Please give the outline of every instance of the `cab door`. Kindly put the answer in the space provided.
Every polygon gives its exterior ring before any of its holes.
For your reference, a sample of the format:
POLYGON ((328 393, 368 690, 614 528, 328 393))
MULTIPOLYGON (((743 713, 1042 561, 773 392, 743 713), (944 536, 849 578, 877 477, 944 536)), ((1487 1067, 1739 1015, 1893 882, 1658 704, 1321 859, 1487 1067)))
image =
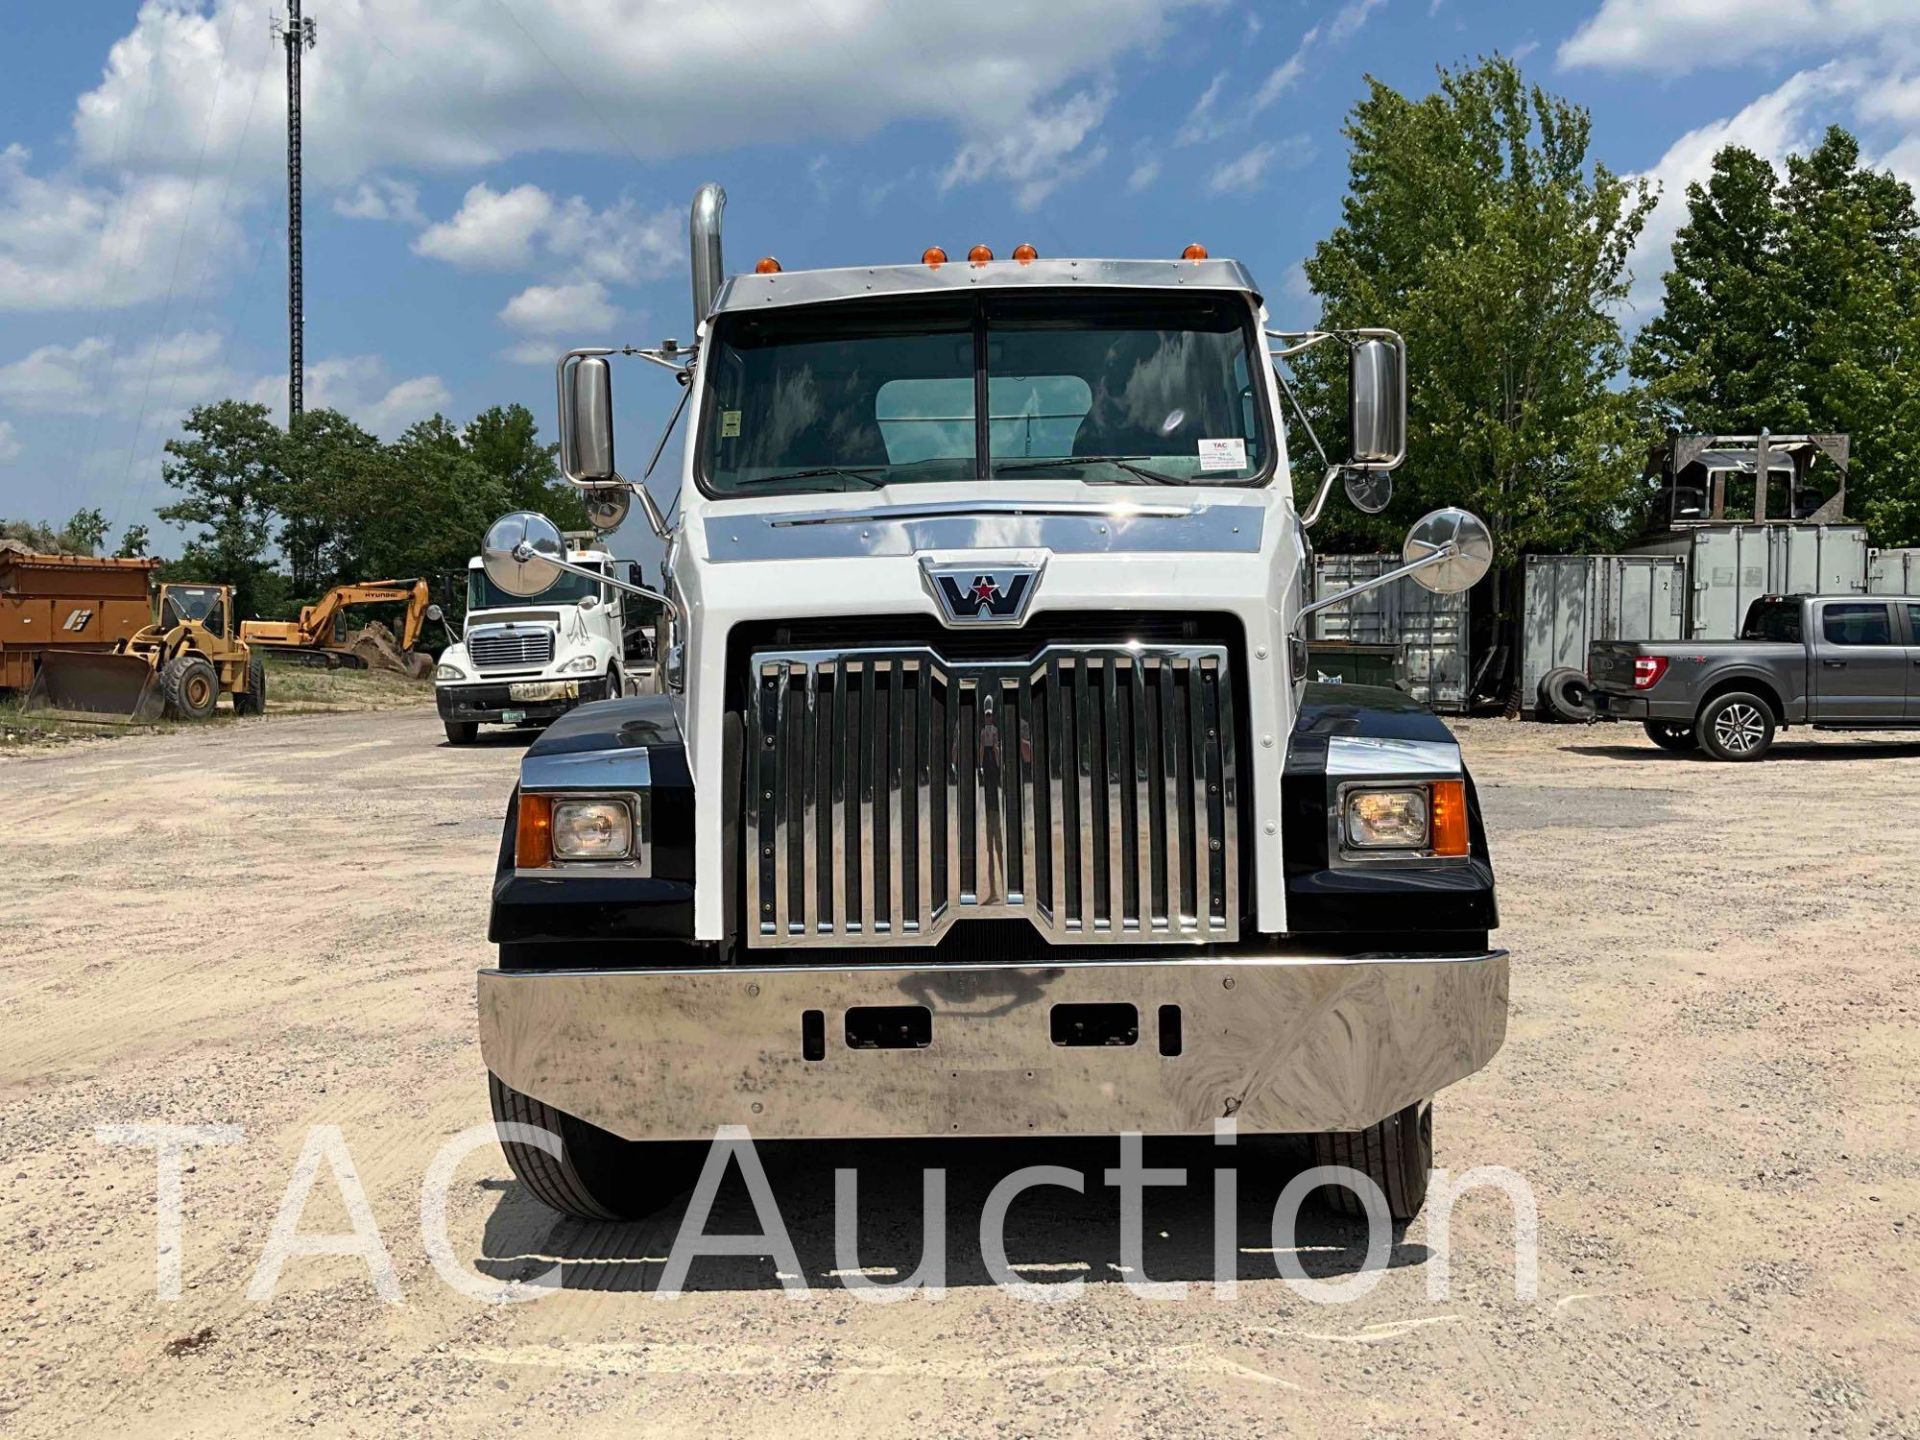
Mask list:
POLYGON ((1904 631, 1896 626, 1893 604, 1884 600, 1830 600, 1819 604, 1813 639, 1814 719, 1818 722, 1901 724, 1907 716, 1909 673, 1913 668, 1904 631))
POLYGON ((1906 717, 1909 723, 1920 722, 1920 603, 1909 602, 1901 605, 1906 625, 1906 653, 1909 661, 1906 672, 1906 717))

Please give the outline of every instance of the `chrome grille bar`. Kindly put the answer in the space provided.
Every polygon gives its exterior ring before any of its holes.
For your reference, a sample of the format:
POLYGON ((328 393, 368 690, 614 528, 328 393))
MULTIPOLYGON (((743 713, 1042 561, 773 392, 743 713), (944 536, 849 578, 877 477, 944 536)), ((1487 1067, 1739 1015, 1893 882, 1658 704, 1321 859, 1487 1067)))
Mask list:
POLYGON ((552 661, 554 637, 550 629, 540 628, 520 631, 476 631, 468 636, 466 642, 469 656, 479 670, 529 666, 543 667, 552 661))
POLYGON ((958 918, 1025 918, 1053 943, 1224 942, 1239 938, 1232 680, 1226 647, 1206 644, 1049 645, 1027 659, 954 662, 927 648, 755 651, 750 658, 753 697, 745 717, 744 817, 749 944, 755 948, 933 944, 958 918))

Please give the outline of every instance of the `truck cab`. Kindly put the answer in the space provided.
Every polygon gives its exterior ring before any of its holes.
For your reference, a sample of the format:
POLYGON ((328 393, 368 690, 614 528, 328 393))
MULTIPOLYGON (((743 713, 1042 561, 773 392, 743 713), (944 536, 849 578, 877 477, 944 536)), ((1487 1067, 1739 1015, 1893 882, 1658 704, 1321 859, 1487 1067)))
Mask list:
MULTIPOLYGON (((672 1157, 729 1124, 769 1138, 1211 1132, 1224 1119, 1250 1130, 1312 1133, 1325 1163, 1351 1165, 1395 1217, 1418 1211, 1432 1155, 1432 1096, 1487 1063, 1504 1038, 1509 960, 1488 938, 1497 923, 1492 866, 1472 779, 1446 726, 1396 691, 1308 684, 1302 620, 1346 595, 1308 602, 1309 528, 1342 477, 1355 504, 1378 510, 1404 448, 1404 350, 1386 331, 1278 335, 1248 270, 1193 245, 1178 259, 1110 260, 927 251, 917 263, 786 273, 771 257, 728 279, 720 262, 718 187, 704 189, 692 213, 695 343, 574 350, 560 361, 563 473, 582 487, 632 489, 664 541, 665 693, 575 710, 529 748, 507 810, 489 928, 498 958, 479 973, 480 1034, 496 1115, 557 1136, 552 1147, 507 1140, 508 1160, 537 1197, 576 1216, 643 1213, 687 1176, 672 1157), (687 420, 676 524, 615 469, 610 358, 621 353, 673 372, 687 420), (1330 464, 1297 511, 1279 360, 1324 343, 1347 349, 1353 458, 1330 464)), ((1438 590, 1471 585, 1492 555, 1484 526, 1446 509, 1416 524, 1402 565, 1360 588, 1414 574, 1438 590)), ((485 567, 509 592, 545 586, 565 561, 552 523, 516 513, 489 532, 485 567)))
POLYGON ((449 744, 471 744, 481 723, 519 725, 548 722, 581 703, 618 697, 640 687, 646 673, 640 661, 645 644, 634 641, 634 600, 610 581, 626 579, 632 567, 598 544, 582 544, 568 540, 566 558, 585 573, 561 573, 540 592, 522 597, 507 593, 492 582, 480 556, 471 559, 467 573, 466 612, 462 637, 442 653, 435 672, 436 699, 449 744))

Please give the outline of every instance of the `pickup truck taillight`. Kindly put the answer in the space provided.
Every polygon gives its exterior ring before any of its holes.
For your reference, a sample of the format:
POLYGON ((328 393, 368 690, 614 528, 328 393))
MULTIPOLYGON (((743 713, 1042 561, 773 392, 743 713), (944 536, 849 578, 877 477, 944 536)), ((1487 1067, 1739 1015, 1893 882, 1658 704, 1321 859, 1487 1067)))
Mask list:
POLYGON ((1644 656, 1634 658, 1634 687, 1638 689, 1651 688, 1662 676, 1668 667, 1669 662, 1666 657, 1654 656, 1644 656))

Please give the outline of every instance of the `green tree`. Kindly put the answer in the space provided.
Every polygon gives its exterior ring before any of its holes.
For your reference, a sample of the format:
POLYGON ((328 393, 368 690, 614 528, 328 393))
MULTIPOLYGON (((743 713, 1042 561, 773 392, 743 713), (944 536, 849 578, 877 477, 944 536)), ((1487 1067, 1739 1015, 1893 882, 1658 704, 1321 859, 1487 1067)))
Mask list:
POLYGON ((78 511, 68 520, 61 533, 62 546, 68 553, 91 556, 96 553, 108 533, 109 526, 102 511, 97 508, 85 508, 78 511))
POLYGON ((540 444, 536 418, 525 406, 495 406, 470 420, 461 437, 467 451, 491 477, 503 482, 511 509, 533 509, 547 514, 564 530, 586 528, 587 520, 576 489, 559 478, 556 444, 540 444))
POLYGON ((150 542, 148 526, 135 523, 125 527, 120 545, 115 553, 117 558, 143 558, 148 555, 150 542))
MULTIPOLYGON (((1411 518, 1439 504, 1466 505, 1488 521, 1503 568, 1528 551, 1612 545, 1631 514, 1647 425, 1640 396, 1616 385, 1626 352, 1616 314, 1630 283, 1626 259, 1653 203, 1646 189, 1589 160, 1590 124, 1586 111, 1525 82, 1516 64, 1499 56, 1462 71, 1441 70, 1436 92, 1413 100, 1374 78, 1348 120, 1350 184, 1341 223, 1304 264, 1327 329, 1386 325, 1405 336, 1410 374, 1408 458, 1392 508, 1373 519, 1331 506, 1318 545, 1395 543, 1411 518)), ((1343 435, 1344 358, 1323 347, 1304 364, 1304 391, 1322 435, 1343 435)), ((1510 615, 1510 583, 1495 608, 1510 615)))
POLYGON ((264 405, 227 400, 193 408, 183 423, 183 435, 166 441, 162 474, 182 498, 158 511, 159 517, 179 525, 199 527, 189 538, 178 563, 181 575, 234 586, 237 614, 248 616, 263 613, 257 607, 269 587, 263 577, 272 570, 267 557, 275 505, 285 489, 284 438, 264 405))
POLYGON ((1920 223, 1910 188, 1891 174, 1864 166, 1855 137, 1834 126, 1808 155, 1788 157, 1784 182, 1764 158, 1734 146, 1718 153, 1708 185, 1688 187, 1689 220, 1676 237, 1673 265, 1665 277, 1663 314, 1647 326, 1633 348, 1633 373, 1651 384, 1669 426, 1694 433, 1843 432, 1853 437, 1848 513, 1867 522, 1881 545, 1920 542, 1920 312, 1920 223))

